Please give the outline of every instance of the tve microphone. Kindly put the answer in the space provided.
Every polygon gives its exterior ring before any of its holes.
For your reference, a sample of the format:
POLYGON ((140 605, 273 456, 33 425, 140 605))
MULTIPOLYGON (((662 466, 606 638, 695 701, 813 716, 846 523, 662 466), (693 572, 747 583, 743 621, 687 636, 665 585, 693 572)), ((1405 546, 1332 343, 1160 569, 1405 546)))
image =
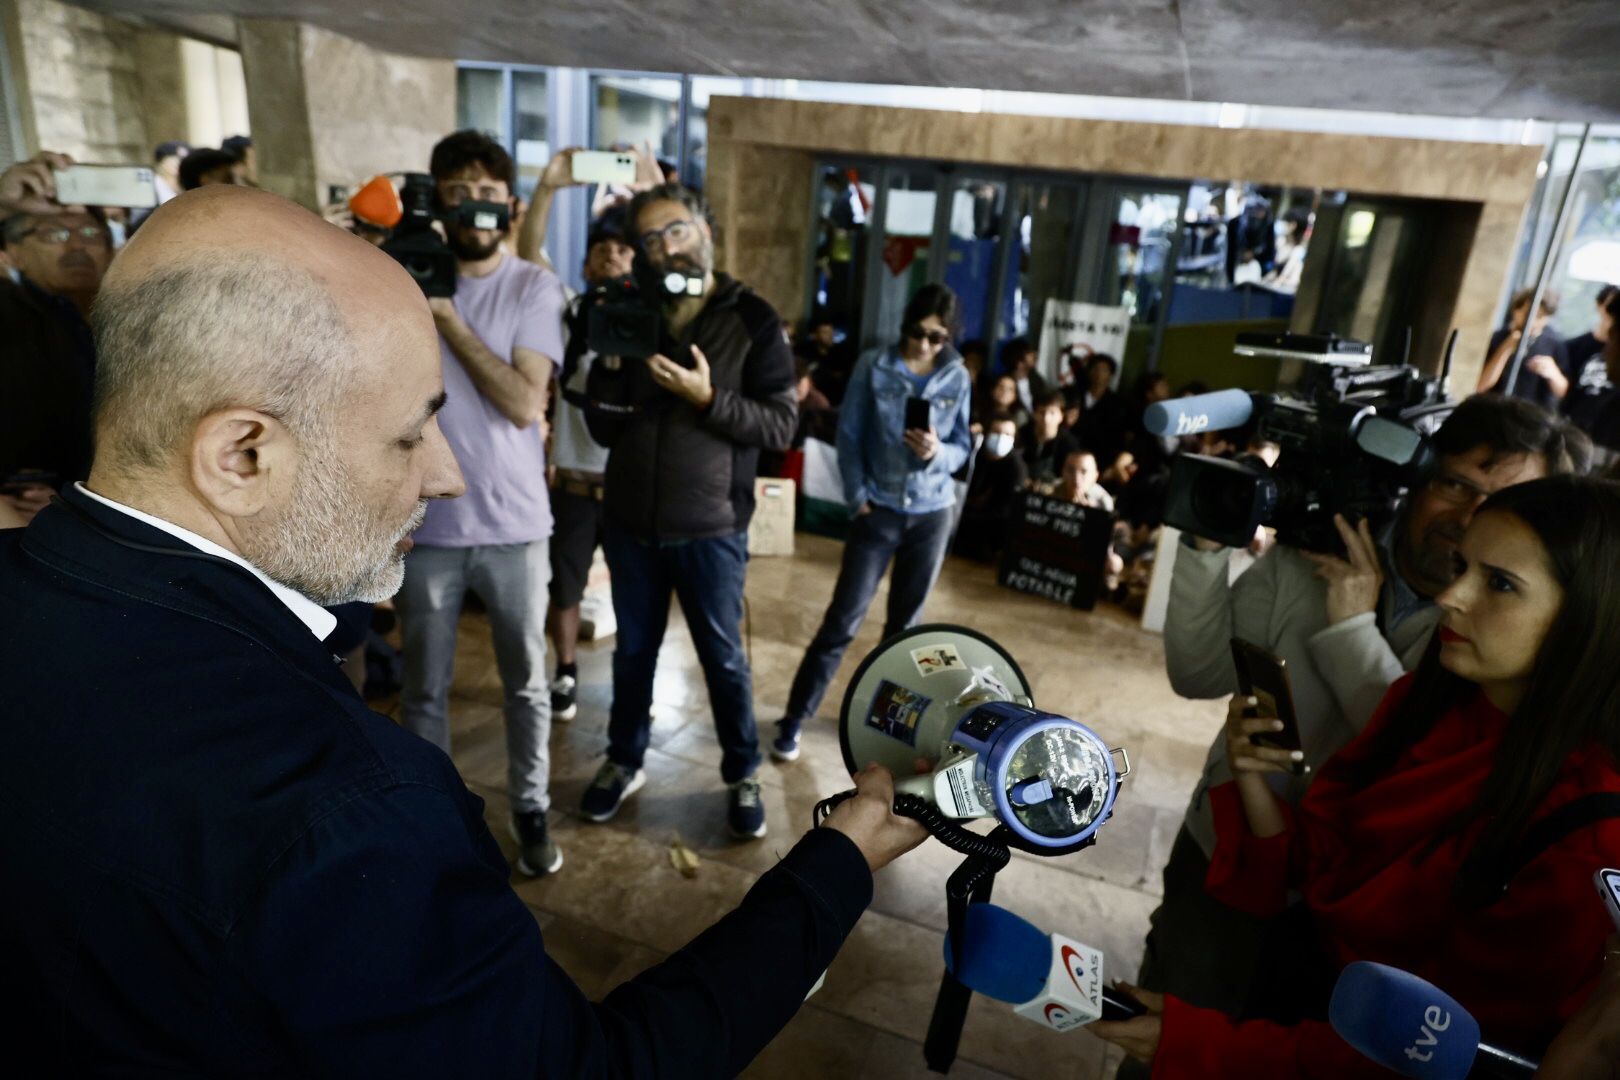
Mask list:
POLYGON ((1348 1043, 1367 1058, 1403 1076, 1428 1080, 1464 1080, 1478 1062, 1487 1075, 1495 1077, 1532 1077, 1537 1064, 1503 1050, 1480 1043, 1480 1029, 1477 1021, 1450 996, 1416 975, 1385 965, 1362 961, 1348 964, 1336 983, 1329 1006, 1330 1025, 1348 1043))
POLYGON ((1099 950, 1059 935, 1047 935, 1020 917, 994 904, 976 903, 969 906, 963 932, 962 963, 958 971, 953 964, 949 940, 945 949, 947 970, 972 991, 1016 1005, 1013 1012, 1058 1031, 1071 1030, 1100 1018, 1104 1012, 1103 957, 1099 950))
POLYGON ((1239 427, 1248 422, 1253 412, 1253 403, 1249 393, 1238 388, 1166 400, 1151 404, 1144 412, 1143 424, 1150 433, 1160 437, 1183 436, 1239 427))

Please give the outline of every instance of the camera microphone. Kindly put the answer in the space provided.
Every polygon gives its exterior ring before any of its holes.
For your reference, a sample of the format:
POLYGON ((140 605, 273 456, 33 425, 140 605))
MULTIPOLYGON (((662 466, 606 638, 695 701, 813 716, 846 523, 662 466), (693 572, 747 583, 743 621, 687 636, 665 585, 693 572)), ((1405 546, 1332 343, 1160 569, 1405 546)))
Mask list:
POLYGON ((1250 393, 1238 388, 1156 402, 1144 411, 1143 424, 1151 434, 1160 437, 1184 436, 1239 427, 1248 422, 1253 412, 1253 404, 1250 393))
POLYGON ((1143 1013, 1140 1003, 1103 985, 1103 957, 1100 950, 1057 934, 1048 935, 1014 913, 991 903, 976 903, 968 906, 960 966, 954 965, 948 940, 945 951, 947 969, 962 985, 985 996, 1014 1004, 1016 1014, 1058 1031, 1071 1030, 1101 1018, 1123 1019, 1143 1013))
POLYGON ((1529 1078, 1536 1072, 1537 1064, 1504 1050, 1480 1042, 1480 1029, 1476 1020, 1448 994, 1411 973, 1382 964, 1360 961, 1349 964, 1337 980, 1329 1006, 1329 1021, 1335 1032, 1363 1056, 1403 1076, 1425 1080, 1460 1080, 1471 1075, 1505 1078, 1529 1078))

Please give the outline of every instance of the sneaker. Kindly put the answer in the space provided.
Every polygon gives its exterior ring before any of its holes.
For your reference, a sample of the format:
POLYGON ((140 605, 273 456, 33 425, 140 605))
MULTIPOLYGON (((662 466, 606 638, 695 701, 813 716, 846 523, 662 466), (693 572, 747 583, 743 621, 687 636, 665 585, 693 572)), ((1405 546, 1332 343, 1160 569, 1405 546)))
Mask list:
POLYGON ((581 814, 590 821, 605 822, 615 815, 625 799, 645 785, 646 775, 643 769, 632 770, 608 761, 603 764, 589 787, 585 791, 581 804, 581 814))
POLYGON ((732 835, 739 839, 750 839, 763 837, 767 830, 761 795, 761 785, 757 778, 749 777, 729 786, 728 807, 728 823, 732 835))
POLYGON ((559 848, 549 837, 545 812, 515 812, 510 823, 511 834, 521 847, 516 866, 519 871, 530 877, 540 877, 556 872, 563 865, 563 857, 559 848))
POLYGON ((550 685, 551 716, 554 720, 565 721, 573 719, 577 713, 576 691, 577 681, 573 675, 564 674, 557 677, 550 685))
POLYGON ((800 756, 800 745, 798 725, 789 726, 788 721, 784 720, 777 723, 778 734, 771 744, 770 752, 773 759, 780 762, 792 762, 800 756))

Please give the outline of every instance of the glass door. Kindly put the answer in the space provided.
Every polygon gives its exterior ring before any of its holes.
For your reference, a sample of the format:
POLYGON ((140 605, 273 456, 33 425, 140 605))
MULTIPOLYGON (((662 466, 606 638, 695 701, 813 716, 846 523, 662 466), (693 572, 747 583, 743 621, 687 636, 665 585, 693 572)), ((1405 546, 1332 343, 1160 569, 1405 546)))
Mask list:
POLYGON ((956 293, 960 301, 962 321, 959 340, 983 340, 989 335, 997 308, 996 299, 1002 267, 1002 246, 1007 227, 1008 184, 998 179, 953 178, 946 233, 944 283, 956 293))
POLYGON ((933 246, 936 222, 941 205, 939 197, 940 171, 936 165, 897 163, 884 166, 877 213, 881 228, 881 242, 867 287, 867 317, 863 326, 863 348, 898 340, 905 306, 918 287, 936 279, 933 246))
POLYGON ((1004 343, 1017 336, 1038 337, 1047 301, 1075 299, 1080 243, 1087 191, 1084 182, 1031 180, 1017 184, 1010 251, 999 299, 992 355, 999 356, 1004 343))

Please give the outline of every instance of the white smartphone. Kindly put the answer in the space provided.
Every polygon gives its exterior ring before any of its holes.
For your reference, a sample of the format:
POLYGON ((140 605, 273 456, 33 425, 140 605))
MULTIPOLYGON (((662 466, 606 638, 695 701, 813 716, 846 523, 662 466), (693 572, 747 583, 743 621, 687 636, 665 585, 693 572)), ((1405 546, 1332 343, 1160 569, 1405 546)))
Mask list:
POLYGON ((153 169, 141 166, 101 165, 74 165, 55 171, 56 199, 62 205, 107 206, 135 208, 152 208, 158 204, 153 169))
POLYGON ((1620 869, 1601 869, 1594 875, 1597 886, 1604 899, 1607 909, 1618 930, 1620 930, 1620 869))
POLYGON ((574 153, 571 160, 571 171, 574 182, 613 185, 630 185, 636 181, 636 159, 633 154, 626 152, 581 150, 574 153))

